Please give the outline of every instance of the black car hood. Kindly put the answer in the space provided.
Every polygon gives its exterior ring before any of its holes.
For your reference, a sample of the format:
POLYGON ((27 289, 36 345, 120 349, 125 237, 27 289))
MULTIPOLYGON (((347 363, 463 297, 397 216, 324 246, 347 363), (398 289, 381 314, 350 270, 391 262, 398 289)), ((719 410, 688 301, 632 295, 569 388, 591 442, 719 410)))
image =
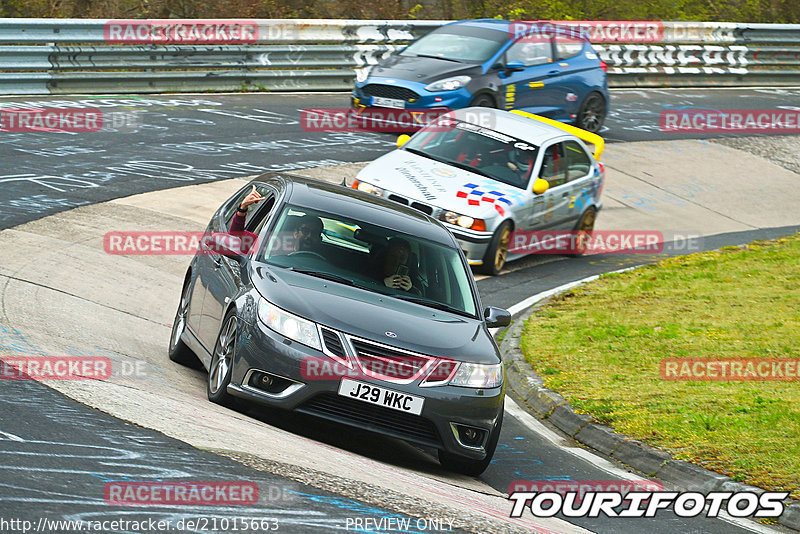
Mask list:
POLYGON ((323 325, 359 337, 425 354, 453 358, 457 360, 480 363, 497 363, 499 355, 496 346, 481 321, 445 312, 334 282, 280 268, 261 265, 254 269, 252 282, 262 296, 280 308, 323 325), (395 333, 397 338, 386 337, 385 332, 395 333))
POLYGON ((395 54, 371 70, 370 76, 386 77, 418 82, 427 84, 442 79, 453 76, 465 74, 474 75, 480 73, 480 65, 454 62, 446 60, 422 57, 404 56, 395 54))

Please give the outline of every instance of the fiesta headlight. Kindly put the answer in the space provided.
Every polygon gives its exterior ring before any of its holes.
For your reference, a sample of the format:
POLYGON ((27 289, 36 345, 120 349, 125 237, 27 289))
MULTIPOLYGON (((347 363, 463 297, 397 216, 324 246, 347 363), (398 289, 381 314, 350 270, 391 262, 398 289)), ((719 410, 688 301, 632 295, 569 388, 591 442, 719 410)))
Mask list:
POLYGON ((478 364, 462 362, 449 382, 449 385, 476 388, 492 388, 502 386, 503 378, 503 373, 502 364, 478 364))
POLYGON ((261 297, 258 306, 258 317, 265 325, 274 331, 288 338, 318 350, 322 349, 317 327, 315 323, 285 311, 279 308, 261 297))
POLYGON ((378 196, 383 196, 384 190, 370 183, 359 180, 357 180, 353 183, 352 187, 360 191, 372 194, 378 196))
POLYGON ((425 86, 426 90, 431 92, 444 91, 450 91, 459 89, 465 86, 471 80, 470 76, 463 75, 444 79, 432 83, 425 86))

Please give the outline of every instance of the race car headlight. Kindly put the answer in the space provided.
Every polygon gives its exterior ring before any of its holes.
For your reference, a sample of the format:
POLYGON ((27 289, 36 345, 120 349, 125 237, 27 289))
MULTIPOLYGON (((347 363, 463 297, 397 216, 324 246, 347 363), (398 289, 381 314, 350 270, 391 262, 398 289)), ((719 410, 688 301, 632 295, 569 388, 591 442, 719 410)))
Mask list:
POLYGON ((258 306, 258 317, 266 326, 278 333, 283 335, 288 338, 318 350, 322 348, 316 324, 310 321, 285 311, 279 308, 262 298, 260 298, 258 306))
POLYGON ((383 196, 384 190, 370 183, 359 180, 355 180, 351 187, 360 191, 372 194, 378 196, 383 196))
POLYGON ((465 228, 484 231, 485 229, 485 222, 481 219, 477 219, 450 211, 446 211, 440 214, 439 219, 448 223, 465 228))
POLYGON ((448 385, 477 388, 492 388, 502 386, 503 376, 502 364, 478 364, 462 362, 459 366, 448 385))
POLYGON ((465 86, 471 80, 470 76, 462 75, 444 79, 432 83, 425 86, 426 90, 431 92, 444 91, 449 91, 459 89, 465 86))

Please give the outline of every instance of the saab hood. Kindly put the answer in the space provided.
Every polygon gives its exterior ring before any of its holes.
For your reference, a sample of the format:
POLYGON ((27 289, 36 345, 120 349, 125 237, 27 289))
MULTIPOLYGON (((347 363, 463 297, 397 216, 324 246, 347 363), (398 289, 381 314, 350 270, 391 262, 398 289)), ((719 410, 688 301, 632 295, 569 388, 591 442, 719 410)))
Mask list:
POLYGON ((463 74, 476 75, 480 73, 480 65, 468 64, 440 59, 417 57, 408 57, 397 55, 392 56, 371 70, 370 75, 388 78, 394 78, 426 84, 449 77, 463 74))
POLYGON ((487 220, 497 216, 504 216, 509 208, 521 204, 524 191, 498 181, 400 149, 392 151, 372 162, 359 172, 356 178, 411 199, 433 206, 449 210, 472 217, 487 220))
POLYGON ((281 308, 299 316, 352 335, 428 355, 450 357, 459 361, 483 363, 497 363, 499 355, 482 321, 442 311, 372 292, 280 268, 261 265, 253 269, 253 282, 260 295, 281 308), (396 338, 386 337, 385 332, 395 332, 396 338))

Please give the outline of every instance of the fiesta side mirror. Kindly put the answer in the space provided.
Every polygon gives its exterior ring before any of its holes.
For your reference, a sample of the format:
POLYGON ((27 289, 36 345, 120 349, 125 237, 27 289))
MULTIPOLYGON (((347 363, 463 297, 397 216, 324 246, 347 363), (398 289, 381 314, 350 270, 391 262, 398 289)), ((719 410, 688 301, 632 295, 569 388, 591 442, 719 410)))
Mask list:
POLYGON ((505 69, 506 73, 518 72, 525 70, 525 65, 520 61, 510 61, 505 65, 505 69))
POLYGON ((488 328, 494 328, 508 326, 511 321, 511 313, 505 309, 489 306, 484 311, 484 317, 488 328))

